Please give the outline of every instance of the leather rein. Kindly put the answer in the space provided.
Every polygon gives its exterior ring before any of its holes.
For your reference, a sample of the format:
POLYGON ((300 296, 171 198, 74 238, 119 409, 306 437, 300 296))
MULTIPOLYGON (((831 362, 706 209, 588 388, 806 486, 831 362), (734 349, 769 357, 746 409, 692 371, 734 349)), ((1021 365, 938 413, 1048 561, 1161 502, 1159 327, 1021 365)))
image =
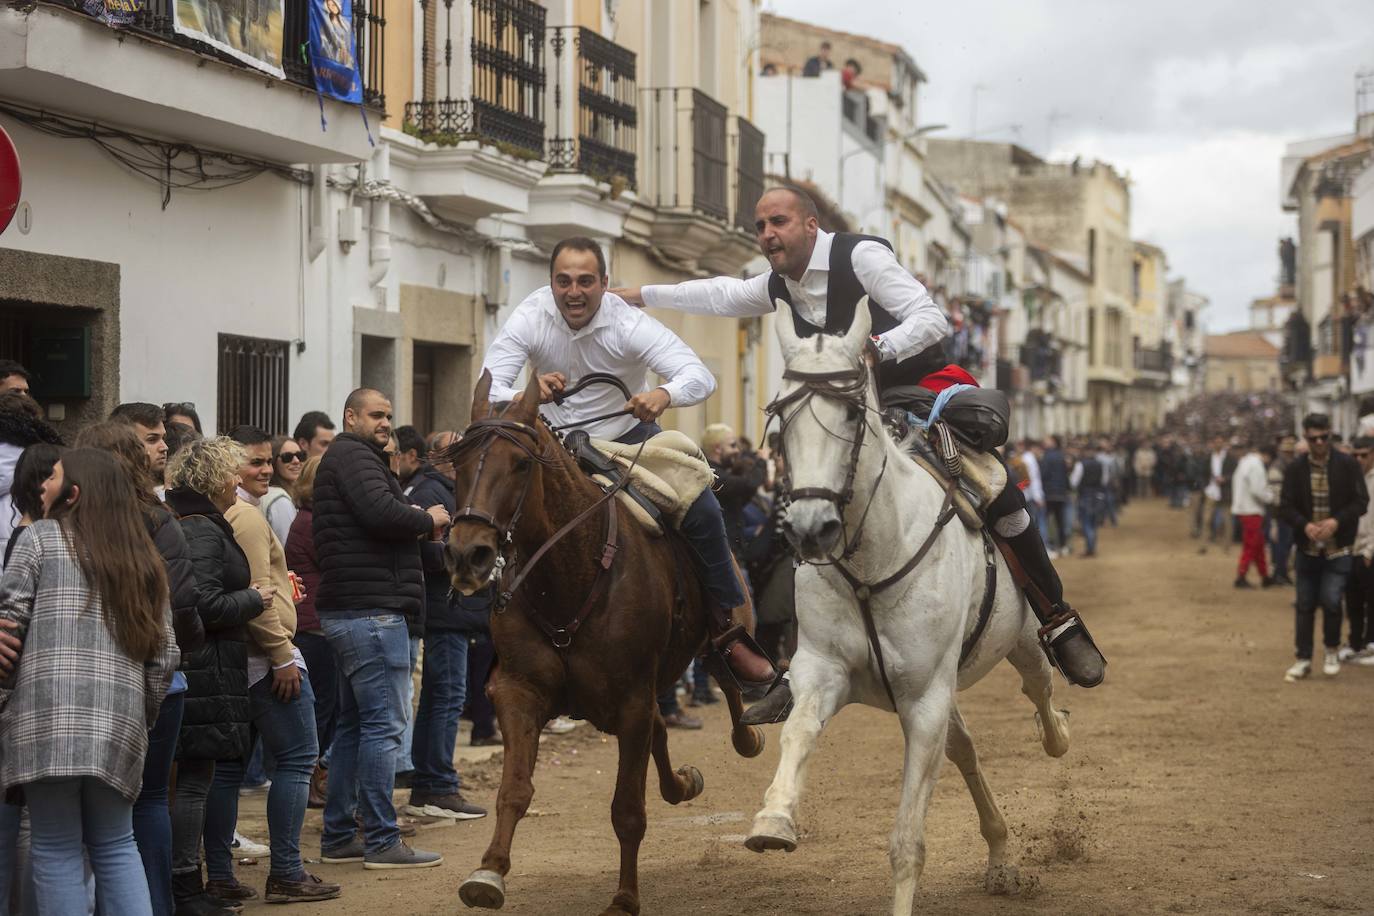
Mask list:
POLYGON ((644 447, 642 442, 629 467, 619 480, 590 505, 561 527, 537 549, 512 577, 505 575, 508 562, 505 550, 514 544, 514 531, 523 511, 533 476, 528 473, 515 510, 503 526, 492 513, 476 506, 473 501, 492 446, 502 441, 512 444, 533 461, 547 467, 558 465, 562 459, 541 446, 539 430, 531 425, 503 418, 489 418, 472 422, 464 432, 461 441, 447 451, 450 459, 469 449, 478 449, 478 463, 469 492, 468 505, 453 516, 453 522, 473 519, 497 530, 500 547, 492 578, 500 583, 493 613, 501 614, 539 563, 557 543, 603 506, 607 507, 606 535, 592 587, 575 615, 563 625, 552 624, 530 601, 528 616, 558 650, 566 650, 571 646, 574 635, 590 615, 609 586, 615 558, 620 548, 618 509, 614 498, 626 485, 644 447))
MULTIPOLYGON (((782 482, 789 499, 816 498, 830 500, 843 520, 845 507, 852 501, 860 456, 868 426, 867 416, 868 362, 863 358, 854 369, 820 372, 784 371, 783 379, 803 383, 799 388, 770 402, 765 409, 770 418, 777 418, 783 437, 792 419, 817 396, 837 401, 859 412, 858 428, 852 441, 849 463, 841 490, 837 492, 827 488, 807 487, 792 490, 790 486, 790 461, 786 464, 782 482), (783 415, 788 406, 794 407, 790 414, 783 415)), ((945 495, 933 526, 913 555, 895 572, 874 583, 864 582, 845 564, 861 546, 863 527, 887 468, 887 453, 884 449, 883 463, 851 540, 844 525, 845 548, 839 558, 810 565, 834 567, 849 585, 855 596, 884 689, 895 711, 898 706, 887 670, 871 604, 872 598, 904 579, 919 566, 956 512, 953 504, 957 483, 954 479, 943 483, 945 495)), ((963 642, 958 665, 962 667, 985 629, 996 594, 996 549, 985 527, 981 530, 985 556, 985 588, 974 630, 963 642)))

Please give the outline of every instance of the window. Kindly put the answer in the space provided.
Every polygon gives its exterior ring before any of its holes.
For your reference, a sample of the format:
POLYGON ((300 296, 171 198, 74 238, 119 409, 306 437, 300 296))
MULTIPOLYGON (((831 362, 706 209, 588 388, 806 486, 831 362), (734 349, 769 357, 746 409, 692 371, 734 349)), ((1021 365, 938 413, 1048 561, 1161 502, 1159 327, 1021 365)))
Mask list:
POLYGON ((289 431, 288 410, 289 342, 224 334, 218 336, 218 386, 217 429, 222 433, 238 425, 251 424, 261 428, 270 434, 285 434, 289 431))

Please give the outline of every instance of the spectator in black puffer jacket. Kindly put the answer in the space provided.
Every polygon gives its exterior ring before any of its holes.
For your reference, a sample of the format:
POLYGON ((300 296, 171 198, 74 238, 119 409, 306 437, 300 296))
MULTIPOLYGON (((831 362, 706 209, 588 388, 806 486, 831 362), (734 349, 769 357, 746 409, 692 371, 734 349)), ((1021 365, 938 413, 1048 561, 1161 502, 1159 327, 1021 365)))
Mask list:
POLYGON ((193 442, 178 453, 168 465, 166 502, 178 515, 187 540, 196 579, 197 605, 206 634, 206 646, 182 659, 188 687, 178 749, 177 790, 172 808, 173 842, 173 886, 178 912, 222 913, 205 897, 199 850, 204 827, 206 800, 212 781, 215 761, 243 759, 250 751, 247 661, 248 653, 246 623, 261 614, 274 595, 271 587, 252 587, 249 564, 222 512, 235 503, 242 452, 237 444, 224 437, 193 442))
POLYGON ((441 538, 450 518, 442 504, 423 511, 407 502, 382 450, 390 442, 392 411, 388 398, 371 388, 351 392, 344 409, 343 428, 323 457, 315 483, 313 533, 322 578, 315 605, 326 637, 337 658, 341 693, 321 841, 323 861, 354 861, 361 854, 366 865, 376 868, 422 867, 439 864, 441 856, 412 849, 401 841, 393 802, 395 759, 409 711, 403 706, 411 657, 407 621, 422 616, 426 590, 420 556, 420 540, 441 538), (362 816, 364 841, 359 844, 355 814, 362 816))

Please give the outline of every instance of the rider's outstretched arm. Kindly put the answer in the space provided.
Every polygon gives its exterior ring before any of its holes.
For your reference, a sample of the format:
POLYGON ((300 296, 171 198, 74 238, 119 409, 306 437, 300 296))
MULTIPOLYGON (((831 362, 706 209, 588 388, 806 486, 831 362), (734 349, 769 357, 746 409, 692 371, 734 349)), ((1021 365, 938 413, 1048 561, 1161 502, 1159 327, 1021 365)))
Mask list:
POLYGON ((902 359, 912 356, 945 339, 949 334, 949 321, 924 286, 902 267, 891 250, 878 242, 864 241, 855 246, 851 256, 855 274, 866 291, 900 324, 879 337, 877 346, 883 360, 902 359))
POLYGON ((690 313, 732 317, 752 317, 772 314, 774 309, 768 293, 768 272, 746 280, 729 277, 717 277, 692 280, 670 285, 651 285, 642 287, 641 294, 644 305, 656 308, 666 308, 690 313))

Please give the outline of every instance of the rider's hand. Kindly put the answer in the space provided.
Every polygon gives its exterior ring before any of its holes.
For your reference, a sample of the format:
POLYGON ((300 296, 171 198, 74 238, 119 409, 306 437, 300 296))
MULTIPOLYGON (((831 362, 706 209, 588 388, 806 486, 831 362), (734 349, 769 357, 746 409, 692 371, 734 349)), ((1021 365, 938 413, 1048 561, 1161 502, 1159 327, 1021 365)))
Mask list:
POLYGON ((650 391, 636 395, 626 403, 625 409, 631 411, 635 418, 641 421, 650 422, 656 420, 671 404, 671 398, 667 391, 662 388, 656 388, 650 391))
POLYGON ((8 676, 13 670, 18 660, 22 647, 22 643, 19 639, 8 632, 2 631, 18 629, 19 625, 17 621, 5 619, 0 621, 0 649, 0 676, 8 676))
POLYGON ((299 697, 302 679, 299 667, 294 662, 284 667, 273 670, 271 690, 278 700, 284 703, 289 702, 299 697))
POLYGON ((642 295, 642 287, 629 287, 625 288, 613 288, 608 291, 619 296, 629 304, 642 308, 645 306, 642 295))
MULTIPOLYGON (((540 390, 540 404, 551 403, 557 395, 561 395, 567 384, 566 376, 559 372, 540 374, 538 378, 540 390)), ((516 394, 512 402, 517 403, 522 402, 524 393, 522 390, 516 394)))

